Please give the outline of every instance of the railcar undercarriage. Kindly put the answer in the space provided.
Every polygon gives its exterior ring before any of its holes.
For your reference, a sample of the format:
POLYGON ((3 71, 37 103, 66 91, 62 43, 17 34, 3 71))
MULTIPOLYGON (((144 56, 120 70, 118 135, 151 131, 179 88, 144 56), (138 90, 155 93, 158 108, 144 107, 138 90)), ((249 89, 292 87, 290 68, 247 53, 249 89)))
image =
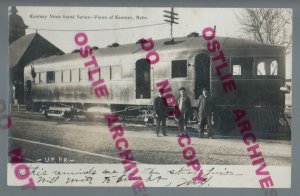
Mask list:
MULTIPOLYGON (((89 120, 103 119, 104 114, 117 114, 124 123, 129 123, 144 124, 150 126, 156 125, 156 117, 152 105, 110 105, 104 104, 100 105, 92 104, 82 104, 76 103, 72 104, 68 103, 35 103, 35 108, 39 107, 39 111, 43 113, 46 118, 61 118, 68 121, 73 119, 85 117, 89 120)), ((247 115, 252 124, 252 128, 260 138, 291 138, 291 131, 287 116, 282 109, 273 109, 251 108, 247 110, 247 115)), ((239 136, 239 132, 237 128, 230 109, 220 109, 220 108, 214 112, 212 118, 213 132, 216 134, 226 136, 239 136)), ((191 119, 188 124, 189 128, 198 132, 197 108, 193 108, 191 119)), ((173 116, 169 116, 167 120, 167 126, 177 126, 176 118, 173 116)))

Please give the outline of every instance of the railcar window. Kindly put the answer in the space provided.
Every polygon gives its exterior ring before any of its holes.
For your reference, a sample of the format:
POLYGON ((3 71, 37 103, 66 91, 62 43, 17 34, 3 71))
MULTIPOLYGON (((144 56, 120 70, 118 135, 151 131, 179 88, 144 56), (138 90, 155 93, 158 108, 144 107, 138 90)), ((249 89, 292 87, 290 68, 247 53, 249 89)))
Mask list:
POLYGON ((134 67, 132 65, 128 65, 127 67, 126 65, 126 69, 123 69, 122 72, 122 80, 127 79, 133 79, 134 77, 134 67))
POLYGON ((41 81, 40 73, 37 73, 36 78, 36 83, 40 83, 41 81))
POLYGON ((88 69, 84 68, 81 68, 80 71, 80 81, 89 81, 88 73, 88 69))
POLYGON ((69 83, 70 81, 70 70, 64 70, 63 73, 63 82, 65 83, 69 83))
POLYGON ((277 60, 269 59, 261 59, 257 61, 257 75, 278 75, 278 62, 277 60))
POLYGON ((178 78, 187 77, 187 60, 174 60, 176 61, 172 61, 172 78, 178 78))
POLYGON ((264 62, 260 62, 259 64, 258 62, 257 69, 257 75, 266 75, 266 63, 264 62))
MULTIPOLYGON (((253 66, 254 58, 252 57, 232 57, 231 59, 231 63, 232 67, 240 65, 240 73, 239 75, 243 77, 243 76, 247 77, 249 76, 253 76, 253 66)), ((234 76, 234 73, 233 74, 234 76)))
POLYGON ((278 75, 278 64, 277 60, 273 60, 270 65, 270 75, 278 75))
POLYGON ((117 66, 111 66, 111 75, 110 73, 111 77, 111 80, 121 80, 121 66, 115 65, 117 66))
POLYGON ((233 75, 241 75, 241 65, 233 65, 233 75))
POLYGON ((79 82, 79 69, 74 69, 72 70, 71 71, 71 82, 79 82))
POLYGON ((107 80, 106 81, 111 79, 110 76, 110 66, 102 66, 101 68, 100 75, 101 79, 107 80))
POLYGON ((61 71, 56 71, 55 74, 55 83, 61 83, 62 81, 61 82, 62 78, 62 74, 61 71))
POLYGON ((54 83, 55 81, 55 72, 53 71, 49 71, 51 72, 47 72, 47 83, 54 83))
POLYGON ((40 75, 40 83, 45 83, 46 81, 46 72, 41 72, 40 75))
POLYGON ((93 76, 94 80, 100 80, 100 76, 102 68, 101 67, 99 72, 94 74, 93 76))

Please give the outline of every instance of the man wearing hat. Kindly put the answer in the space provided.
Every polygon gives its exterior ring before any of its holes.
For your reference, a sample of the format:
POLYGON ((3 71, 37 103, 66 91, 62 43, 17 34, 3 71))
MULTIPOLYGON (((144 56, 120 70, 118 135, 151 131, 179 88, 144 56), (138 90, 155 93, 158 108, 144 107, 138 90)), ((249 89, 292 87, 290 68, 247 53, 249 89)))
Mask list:
POLYGON ((157 137, 159 137, 160 128, 160 124, 162 127, 162 132, 164 136, 167 136, 166 131, 166 119, 168 115, 168 108, 163 101, 164 98, 163 98, 161 93, 159 92, 158 91, 158 95, 154 100, 154 108, 155 114, 157 118, 156 125, 156 129, 157 137))
POLYGON ((205 87, 202 91, 202 95, 199 96, 198 101, 199 112, 198 113, 198 122, 199 134, 199 138, 204 136, 204 128, 206 124, 207 126, 208 137, 212 136, 211 126, 211 122, 212 110, 213 104, 211 96, 210 96, 208 91, 205 87))
POLYGON ((177 99, 177 104, 180 111, 180 114, 178 118, 178 123, 179 133, 178 137, 183 134, 187 135, 187 121, 189 120, 191 109, 191 102, 189 96, 188 97, 185 93, 185 88, 183 87, 182 86, 179 90, 180 95, 177 99))

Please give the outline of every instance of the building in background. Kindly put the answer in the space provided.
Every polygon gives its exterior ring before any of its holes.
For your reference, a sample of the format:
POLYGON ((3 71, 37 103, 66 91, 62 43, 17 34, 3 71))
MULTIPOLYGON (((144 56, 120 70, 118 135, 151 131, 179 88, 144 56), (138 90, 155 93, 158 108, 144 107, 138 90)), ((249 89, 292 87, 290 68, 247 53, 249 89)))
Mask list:
MULTIPOLYGON (((15 86, 15 99, 17 99, 19 103, 24 103, 24 66, 28 64, 32 61, 40 58, 64 54, 61 50, 54 45, 39 34, 35 33, 27 35, 25 35, 25 31, 28 27, 24 22, 21 16, 17 15, 17 10, 15 6, 12 6, 10 10, 9 23, 9 57, 10 79, 10 83, 15 86)), ((34 67, 32 71, 34 75, 34 67)))

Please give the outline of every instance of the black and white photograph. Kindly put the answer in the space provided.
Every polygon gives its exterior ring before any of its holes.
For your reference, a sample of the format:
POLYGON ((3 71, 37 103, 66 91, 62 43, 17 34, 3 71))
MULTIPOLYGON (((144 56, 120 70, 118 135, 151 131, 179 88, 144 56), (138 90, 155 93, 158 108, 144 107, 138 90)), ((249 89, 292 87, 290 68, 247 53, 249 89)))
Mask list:
POLYGON ((130 186, 136 181, 142 181, 145 187, 186 187, 291 188, 292 54, 292 9, 282 8, 196 8, 162 7, 151 8, 139 7, 54 7, 10 6, 8 10, 9 20, 9 109, 13 124, 9 132, 8 186, 23 186, 26 181, 20 181, 13 163, 21 162, 29 167, 28 175, 33 179, 35 186, 130 186))

